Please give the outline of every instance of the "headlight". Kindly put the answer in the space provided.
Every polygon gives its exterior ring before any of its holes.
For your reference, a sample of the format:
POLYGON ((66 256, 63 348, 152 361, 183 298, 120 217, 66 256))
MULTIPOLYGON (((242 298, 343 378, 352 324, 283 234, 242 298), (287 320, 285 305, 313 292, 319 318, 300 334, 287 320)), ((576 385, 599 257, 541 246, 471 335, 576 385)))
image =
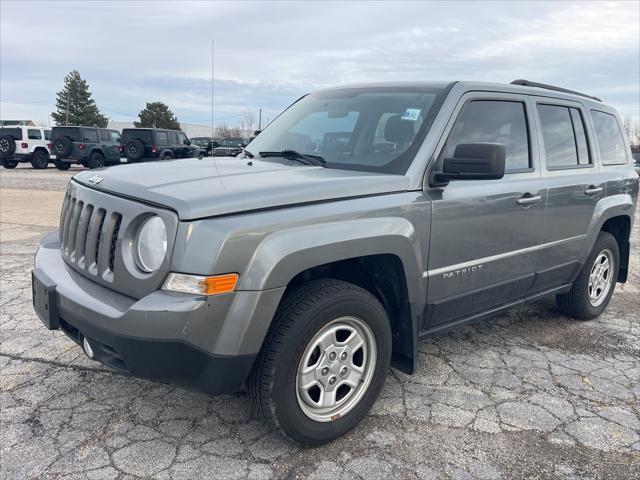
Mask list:
POLYGON ((136 262, 139 268, 143 271, 149 273, 156 271, 161 265, 165 258, 167 250, 167 232, 163 220, 158 216, 153 216, 144 221, 138 232, 135 246, 136 262))

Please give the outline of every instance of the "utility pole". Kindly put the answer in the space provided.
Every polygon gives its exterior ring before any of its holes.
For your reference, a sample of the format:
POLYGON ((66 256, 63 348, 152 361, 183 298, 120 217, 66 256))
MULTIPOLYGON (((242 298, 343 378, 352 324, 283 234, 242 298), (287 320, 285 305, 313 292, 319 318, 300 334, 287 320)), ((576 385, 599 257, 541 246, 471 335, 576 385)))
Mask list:
POLYGON ((258 130, 261 130, 262 116, 262 108, 260 108, 259 111, 259 119, 258 130))
POLYGON ((215 129, 213 125, 213 91, 214 93, 213 86, 213 52, 214 40, 211 40, 211 138, 215 137, 215 129))
POLYGON ((65 125, 68 125, 69 117, 69 93, 67 89, 66 96, 66 114, 65 125))

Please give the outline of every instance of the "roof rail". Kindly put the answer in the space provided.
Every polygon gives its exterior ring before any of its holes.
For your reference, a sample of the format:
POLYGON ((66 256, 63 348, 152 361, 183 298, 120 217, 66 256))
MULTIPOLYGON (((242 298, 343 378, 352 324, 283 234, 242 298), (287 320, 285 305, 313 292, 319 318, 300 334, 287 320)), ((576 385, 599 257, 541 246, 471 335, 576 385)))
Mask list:
POLYGON ((561 92, 567 93, 584 97, 595 100, 599 102, 603 102, 600 98, 575 91, 551 85, 529 81, 524 79, 518 79, 511 82, 511 84, 525 86, 534 87, 561 92))

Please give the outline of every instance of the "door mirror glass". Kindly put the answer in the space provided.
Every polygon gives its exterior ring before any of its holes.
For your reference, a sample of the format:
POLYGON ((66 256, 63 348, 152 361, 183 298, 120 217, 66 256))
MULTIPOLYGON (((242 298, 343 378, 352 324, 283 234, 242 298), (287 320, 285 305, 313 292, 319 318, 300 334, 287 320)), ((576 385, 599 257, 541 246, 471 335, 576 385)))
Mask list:
POLYGON ((445 158, 442 167, 442 171, 436 173, 436 177, 438 181, 458 180, 478 180, 499 179, 503 178, 505 171, 505 162, 506 152, 504 144, 496 143, 470 143, 466 144, 460 144, 456 146, 454 154, 452 158, 445 158))

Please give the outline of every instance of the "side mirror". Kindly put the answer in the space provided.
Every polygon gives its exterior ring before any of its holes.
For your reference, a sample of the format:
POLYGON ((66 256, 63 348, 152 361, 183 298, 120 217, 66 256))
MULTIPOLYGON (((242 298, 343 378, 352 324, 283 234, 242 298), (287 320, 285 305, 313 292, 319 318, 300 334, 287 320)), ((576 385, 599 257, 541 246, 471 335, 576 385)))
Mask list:
POLYGON ((467 144, 460 144, 456 147, 453 158, 445 158, 442 167, 442 171, 435 172, 435 177, 437 181, 460 180, 479 180, 498 179, 503 178, 505 171, 505 160, 506 154, 504 145, 499 143, 471 143, 467 144))

